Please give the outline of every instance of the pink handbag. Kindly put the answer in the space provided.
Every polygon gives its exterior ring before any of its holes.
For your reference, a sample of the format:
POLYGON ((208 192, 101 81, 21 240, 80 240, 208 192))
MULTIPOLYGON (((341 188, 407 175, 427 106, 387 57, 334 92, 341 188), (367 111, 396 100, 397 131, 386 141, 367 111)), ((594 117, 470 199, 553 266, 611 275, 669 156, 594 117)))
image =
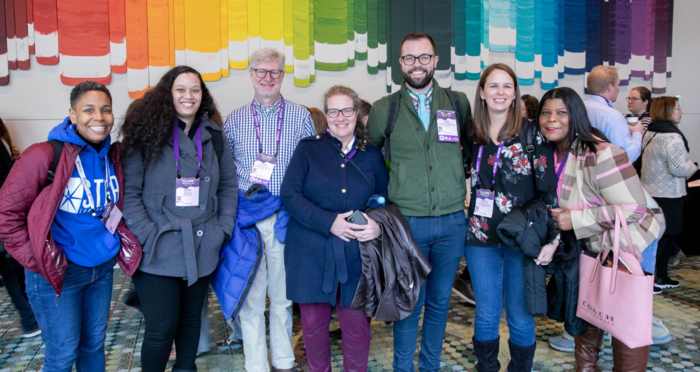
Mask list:
MULTIPOLYGON (((579 294, 577 313, 578 317, 607 332, 631 348, 646 346, 652 344, 651 332, 652 328, 653 293, 654 275, 645 275, 635 255, 620 250, 621 228, 629 245, 632 241, 621 207, 615 205, 616 217, 612 251, 613 255, 612 268, 605 267, 601 261, 608 257, 611 247, 607 247, 595 258, 584 253, 580 255, 579 294), (618 270, 618 266, 621 261, 629 270, 632 275, 618 270)), ((603 241, 608 237, 604 234, 603 241)))

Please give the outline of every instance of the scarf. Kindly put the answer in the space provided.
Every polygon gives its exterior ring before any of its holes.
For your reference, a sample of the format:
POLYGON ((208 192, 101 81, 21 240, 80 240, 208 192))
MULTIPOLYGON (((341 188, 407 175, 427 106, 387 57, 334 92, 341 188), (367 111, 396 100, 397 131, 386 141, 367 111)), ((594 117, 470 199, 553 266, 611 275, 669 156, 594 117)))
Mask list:
POLYGON ((690 152, 689 151, 688 141, 687 140, 676 124, 674 124, 667 122, 651 122, 646 130, 651 131, 658 133, 675 133, 680 135, 685 145, 686 151, 690 152))

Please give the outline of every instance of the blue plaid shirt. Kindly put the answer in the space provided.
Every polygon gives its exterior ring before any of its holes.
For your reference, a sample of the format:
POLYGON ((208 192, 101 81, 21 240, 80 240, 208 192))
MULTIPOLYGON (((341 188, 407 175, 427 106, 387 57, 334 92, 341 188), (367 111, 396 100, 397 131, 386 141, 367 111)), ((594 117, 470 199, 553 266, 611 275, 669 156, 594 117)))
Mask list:
MULTIPOLYGON (((229 142, 237 168, 238 184, 240 190, 247 190, 252 184, 249 180, 250 173, 258 152, 258 142, 256 137, 253 117, 251 111, 252 102, 231 112, 226 119, 223 128, 229 142)), ((284 123, 282 129, 279 154, 270 180, 269 189, 273 195, 279 195, 281 185, 284 175, 293 153, 298 143, 302 138, 315 135, 315 129, 310 115, 307 109, 285 99, 284 123)), ((278 111, 282 100, 278 101, 266 109, 255 100, 255 106, 257 110, 261 128, 261 139, 264 154, 274 154, 276 145, 276 135, 278 120, 278 111)))

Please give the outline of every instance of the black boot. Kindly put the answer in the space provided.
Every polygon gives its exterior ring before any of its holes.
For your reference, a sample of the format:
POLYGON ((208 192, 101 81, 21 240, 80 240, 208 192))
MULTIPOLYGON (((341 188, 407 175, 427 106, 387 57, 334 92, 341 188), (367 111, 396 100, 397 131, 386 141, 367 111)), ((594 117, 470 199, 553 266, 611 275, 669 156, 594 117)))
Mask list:
POLYGON ((509 341, 509 346, 511 357, 511 359, 507 368, 507 372, 529 372, 532 370, 534 357, 536 348, 536 343, 530 346, 525 347, 516 345, 509 341))
POLYGON ((479 341, 474 338, 471 340, 473 341, 474 353, 477 359, 477 363, 475 369, 479 372, 496 372, 500 371, 500 364, 498 360, 500 337, 493 340, 487 341, 479 341))

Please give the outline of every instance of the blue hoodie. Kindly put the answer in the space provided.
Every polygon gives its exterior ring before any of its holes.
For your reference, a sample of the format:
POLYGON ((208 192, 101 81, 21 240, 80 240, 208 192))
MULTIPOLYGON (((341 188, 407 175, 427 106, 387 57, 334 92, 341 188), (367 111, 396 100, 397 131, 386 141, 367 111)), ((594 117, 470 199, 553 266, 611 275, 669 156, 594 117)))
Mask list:
MULTIPOLYGON (((109 232, 100 219, 92 216, 87 196, 84 190, 77 168, 74 166, 72 174, 62 198, 51 226, 51 230, 54 240, 65 252, 67 259, 75 264, 85 267, 94 267, 105 263, 117 255, 120 245, 118 236, 109 232)), ((105 178, 105 161, 109 161, 108 156, 111 140, 109 134, 102 144, 99 153, 78 136, 75 126, 68 116, 63 122, 52 129, 48 136, 49 140, 57 140, 83 147, 79 154, 94 200, 97 214, 102 215, 106 206, 104 182, 105 178)), ((117 203, 120 191, 113 165, 109 163, 111 200, 117 203)))

